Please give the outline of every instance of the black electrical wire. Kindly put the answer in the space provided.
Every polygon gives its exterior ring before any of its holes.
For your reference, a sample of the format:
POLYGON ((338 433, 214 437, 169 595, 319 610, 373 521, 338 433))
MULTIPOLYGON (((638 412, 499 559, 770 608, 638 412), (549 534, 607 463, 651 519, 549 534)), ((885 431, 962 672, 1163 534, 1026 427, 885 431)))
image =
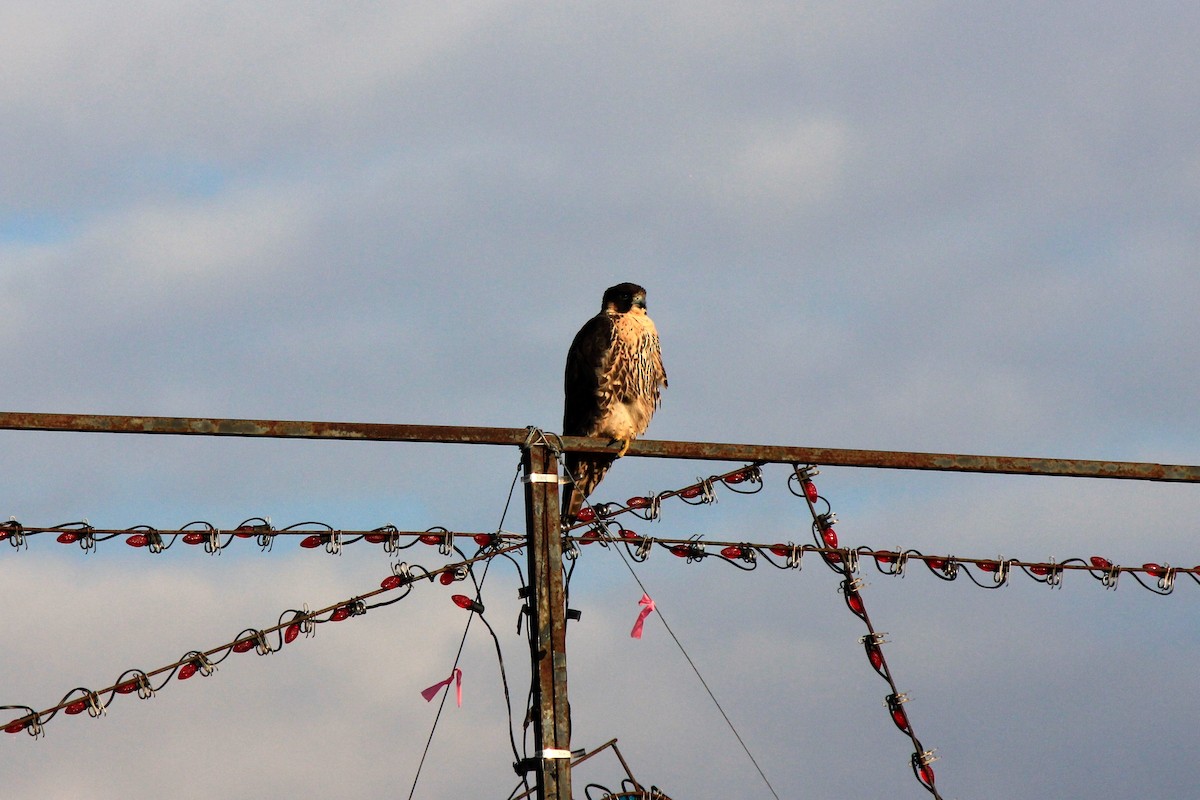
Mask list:
MULTIPOLYGON (((431 729, 415 772, 409 795, 409 800, 413 798, 427 757, 449 693, 449 684, 443 692, 431 729)), ((454 660, 451 675, 457 669, 473 619, 478 615, 491 632, 491 627, 483 618, 481 614, 471 613, 468 617, 454 660)), ((502 528, 520 475, 521 465, 518 464, 497 529, 498 533, 502 528)), ((476 588, 476 601, 480 599, 482 588, 492 561, 488 558, 482 574, 476 583, 472 569, 469 573, 476 588)), ((509 702, 509 731, 515 757, 517 750, 512 730, 511 702, 509 702)), ((501 655, 500 660, 502 679, 506 700, 510 697, 501 655)), ((496 640, 497 653, 500 654, 499 642, 496 640)), ((496 638, 493 630, 492 637, 496 638)))

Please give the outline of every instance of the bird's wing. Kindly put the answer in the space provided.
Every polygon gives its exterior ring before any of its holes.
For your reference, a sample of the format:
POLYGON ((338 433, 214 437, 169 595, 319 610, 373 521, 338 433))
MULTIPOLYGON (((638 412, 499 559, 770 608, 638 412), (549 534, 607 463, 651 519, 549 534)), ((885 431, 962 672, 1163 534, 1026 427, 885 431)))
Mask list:
POLYGON ((566 363, 564 385, 565 396, 563 430, 564 435, 588 436, 594 434, 596 424, 602 413, 606 379, 610 364, 615 332, 613 320, 609 315, 599 314, 587 322, 576 335, 569 350, 566 363))

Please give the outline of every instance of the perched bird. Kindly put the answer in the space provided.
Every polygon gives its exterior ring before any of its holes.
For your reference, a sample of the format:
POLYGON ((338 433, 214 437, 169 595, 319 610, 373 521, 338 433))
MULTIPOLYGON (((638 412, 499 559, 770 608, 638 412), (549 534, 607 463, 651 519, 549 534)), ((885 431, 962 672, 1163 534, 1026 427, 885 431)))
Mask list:
POLYGON ((622 446, 618 454, 567 453, 565 466, 575 481, 564 486, 563 510, 567 519, 574 522, 585 499, 596 488, 615 459, 627 452, 630 442, 645 431, 660 401, 660 389, 667 386, 667 377, 662 363, 659 339, 654 323, 646 312, 646 289, 632 283, 622 283, 605 290, 600 312, 583 326, 574 338, 568 353, 565 372, 565 398, 563 431, 564 435, 603 437, 622 446))

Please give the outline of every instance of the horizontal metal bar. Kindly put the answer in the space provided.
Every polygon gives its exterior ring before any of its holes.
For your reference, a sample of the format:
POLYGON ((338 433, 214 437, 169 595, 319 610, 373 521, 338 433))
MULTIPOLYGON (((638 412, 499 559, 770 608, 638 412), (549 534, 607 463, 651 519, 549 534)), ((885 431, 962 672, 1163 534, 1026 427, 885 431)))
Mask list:
MULTIPOLYGON (((955 454, 655 440, 639 440, 632 443, 626 456, 718 461, 799 464, 890 469, 1102 478, 1172 482, 1200 483, 1200 466, 1166 465, 1154 463, 955 454)), ((528 428, 411 425, 407 424, 122 416, 0 412, 0 430, 59 431, 378 441, 392 441, 523 446, 530 440, 528 428)), ((566 451, 615 452, 617 446, 601 438, 549 436, 566 451)))
POLYGON ((528 435, 526 429, 479 427, 407 425, 403 424, 271 420, 92 415, 0 412, 0 429, 87 432, 318 439, 508 445, 519 446, 525 443, 528 435))
MULTIPOLYGON (((891 469, 1100 478, 1174 482, 1200 483, 1200 466, 1168 465, 1154 463, 955 454, 847 449, 643 440, 632 443, 627 454, 651 457, 800 464, 891 469)), ((577 440, 564 436, 563 445, 570 450, 577 440)))

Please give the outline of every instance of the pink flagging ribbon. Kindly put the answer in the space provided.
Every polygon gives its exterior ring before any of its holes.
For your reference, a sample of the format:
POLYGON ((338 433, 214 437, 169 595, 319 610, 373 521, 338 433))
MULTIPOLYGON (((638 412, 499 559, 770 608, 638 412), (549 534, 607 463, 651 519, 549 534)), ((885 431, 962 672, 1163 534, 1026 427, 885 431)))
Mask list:
POLYGON ((639 639, 642 637, 644 623, 649 614, 655 610, 655 602, 644 592, 639 604, 643 606, 630 634, 632 638, 639 639))
POLYGON ((456 683, 457 706, 461 707, 462 703, 462 673, 461 669, 455 668, 450 677, 434 685, 422 690, 421 694, 427 702, 431 701, 439 692, 442 689, 449 686, 452 681, 456 683))

